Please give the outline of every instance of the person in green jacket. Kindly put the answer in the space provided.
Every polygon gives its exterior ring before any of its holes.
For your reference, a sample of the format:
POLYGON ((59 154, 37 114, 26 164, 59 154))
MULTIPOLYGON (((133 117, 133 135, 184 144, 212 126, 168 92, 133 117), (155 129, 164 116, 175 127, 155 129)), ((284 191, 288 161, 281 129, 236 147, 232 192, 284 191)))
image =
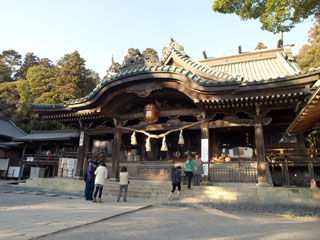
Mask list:
POLYGON ((185 164, 185 172, 188 182, 188 188, 190 191, 191 187, 191 182, 193 175, 193 171, 194 163, 189 155, 188 157, 185 164))

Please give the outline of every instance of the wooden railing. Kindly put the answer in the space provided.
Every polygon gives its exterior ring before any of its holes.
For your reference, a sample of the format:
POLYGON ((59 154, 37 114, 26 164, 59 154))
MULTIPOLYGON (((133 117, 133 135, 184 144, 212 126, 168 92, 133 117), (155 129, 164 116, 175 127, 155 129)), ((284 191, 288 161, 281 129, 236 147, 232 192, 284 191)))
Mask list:
POLYGON ((59 157, 55 155, 48 155, 50 156, 43 154, 25 154, 23 157, 23 161, 30 162, 35 162, 52 161, 59 161, 59 157))
POLYGON ((320 149, 311 148, 305 148, 301 149, 297 148, 291 149, 266 149, 266 160, 271 168, 271 172, 272 178, 275 184, 288 186, 292 185, 316 187, 320 181, 319 169, 320 163, 320 149), (296 170, 299 168, 299 171, 296 170), (315 171, 315 167, 317 168, 315 171))
POLYGON ((288 162, 316 162, 320 163, 320 149, 318 148, 312 148, 314 149, 306 148, 300 148, 302 149, 296 148, 292 148, 290 149, 266 149, 265 152, 266 156, 266 160, 270 163, 279 163, 287 161, 288 162))
POLYGON ((24 155, 22 160, 26 162, 47 162, 45 161, 54 162, 58 162, 59 160, 59 158, 78 158, 79 153, 75 152, 65 152, 59 155, 52 154, 54 155, 38 154, 26 154, 24 155))
POLYGON ((111 158, 109 158, 107 157, 107 153, 105 152, 96 152, 98 153, 91 152, 87 152, 85 155, 85 157, 86 159, 94 161, 99 163, 102 162, 111 162, 111 158))
POLYGON ((232 168, 217 166, 213 166, 209 168, 209 180, 215 182, 253 182, 253 183, 257 182, 257 177, 258 173, 256 167, 236 167, 232 168))

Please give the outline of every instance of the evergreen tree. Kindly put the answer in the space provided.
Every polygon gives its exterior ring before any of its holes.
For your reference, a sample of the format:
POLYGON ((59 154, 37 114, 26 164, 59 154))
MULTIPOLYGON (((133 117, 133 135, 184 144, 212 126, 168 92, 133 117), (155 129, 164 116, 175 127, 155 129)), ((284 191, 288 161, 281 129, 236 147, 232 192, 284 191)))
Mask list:
POLYGON ((9 67, 3 63, 1 59, 0 60, 0 84, 2 83, 11 81, 11 72, 9 67))
POLYGON ((29 68, 33 66, 39 65, 39 58, 32 53, 27 53, 25 56, 24 60, 20 68, 17 73, 17 80, 24 79, 25 79, 29 68))
POLYGON ((15 116, 17 109, 19 101, 19 94, 17 90, 16 83, 15 81, 10 81, 12 82, 8 82, 0 83, 0 115, 12 118, 15 116))
POLYGON ((320 65, 320 15, 316 17, 315 16, 313 26, 309 31, 309 33, 308 44, 303 45, 299 52, 297 56, 297 61, 302 70, 305 71, 312 67, 319 67, 320 65))
POLYGON ((76 51, 70 55, 66 55, 58 62, 59 72, 57 76, 57 84, 56 95, 53 97, 60 102, 71 99, 80 98, 85 96, 91 92, 97 83, 97 79, 92 77, 90 70, 86 69, 85 64, 85 59, 81 58, 79 53, 76 51))
MULTIPOLYGON (((0 56, 0 64, 4 64, 10 72, 10 80, 16 80, 16 76, 17 70, 20 66, 21 64, 21 55, 17 52, 14 50, 4 50, 0 56)), ((1 72, 0 74, 1 76, 1 72)))
POLYGON ((50 103, 55 103, 53 99, 49 97, 52 96, 55 90, 55 86, 56 68, 48 68, 41 65, 30 67, 27 73, 25 81, 18 81, 18 90, 20 97, 20 101, 22 104, 27 103, 37 103, 41 104, 50 103))

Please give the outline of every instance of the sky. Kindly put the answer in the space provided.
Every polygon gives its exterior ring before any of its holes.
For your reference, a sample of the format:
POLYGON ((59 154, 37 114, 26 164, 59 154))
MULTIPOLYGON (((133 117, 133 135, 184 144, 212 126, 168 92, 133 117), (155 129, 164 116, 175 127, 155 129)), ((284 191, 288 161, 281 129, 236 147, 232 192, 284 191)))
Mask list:
MULTIPOLYGON (((141 52, 147 48, 155 48, 160 58, 162 54, 162 48, 168 45, 171 36, 178 43, 184 46, 185 52, 194 59, 203 59, 202 52, 205 50, 208 57, 218 57, 224 55, 236 54, 238 45, 242 46, 242 51, 253 51, 259 42, 263 42, 268 48, 275 48, 280 35, 276 35, 260 29, 261 25, 258 20, 243 21, 236 15, 226 15, 213 12, 212 7, 213 0, 164 0, 158 1, 142 0, 29 0, 0 0, 0 51, 12 49, 20 53, 23 57, 28 52, 32 52, 40 58, 50 58, 54 63, 66 54, 77 50, 86 61, 86 67, 98 73, 102 79, 111 63, 112 54, 115 61, 121 63, 129 48, 138 48, 141 52)), ((293 52, 295 56, 303 44, 307 43, 308 31, 313 26, 310 18, 297 25, 291 32, 284 34, 284 45, 294 43, 293 52)))

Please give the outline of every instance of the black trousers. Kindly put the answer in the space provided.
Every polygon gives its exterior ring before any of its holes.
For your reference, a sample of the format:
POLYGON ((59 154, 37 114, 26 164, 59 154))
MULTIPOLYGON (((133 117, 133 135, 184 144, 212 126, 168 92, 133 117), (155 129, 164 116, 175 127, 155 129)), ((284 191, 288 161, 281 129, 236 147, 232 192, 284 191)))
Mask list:
POLYGON ((97 183, 94 195, 94 197, 95 199, 99 190, 99 198, 101 198, 102 194, 103 186, 98 184, 97 183))
POLYGON ((176 188, 177 187, 178 187, 178 191, 181 191, 181 182, 175 183, 177 182, 173 182, 172 185, 172 191, 170 192, 174 193, 176 188))
POLYGON ((191 182, 193 175, 193 173, 189 171, 184 172, 186 173, 186 175, 188 183, 188 187, 190 190, 191 186, 191 182))

